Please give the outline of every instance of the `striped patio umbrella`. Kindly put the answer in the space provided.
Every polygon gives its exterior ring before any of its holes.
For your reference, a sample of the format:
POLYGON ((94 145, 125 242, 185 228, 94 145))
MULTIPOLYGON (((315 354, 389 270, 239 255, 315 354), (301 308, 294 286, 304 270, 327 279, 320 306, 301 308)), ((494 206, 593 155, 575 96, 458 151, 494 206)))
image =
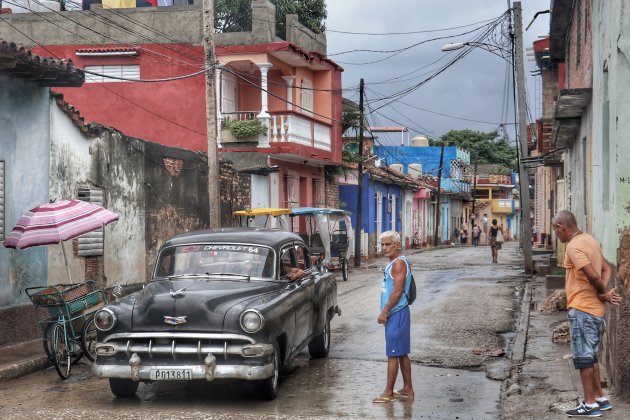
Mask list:
POLYGON ((104 225, 119 220, 119 215, 100 206, 84 201, 74 199, 58 201, 41 205, 30 210, 20 218, 17 224, 5 239, 4 247, 23 249, 34 246, 56 244, 99 229, 104 225))
MULTIPOLYGON (((104 226, 119 219, 119 215, 100 206, 85 201, 75 200, 64 200, 40 205, 30 210, 19 219, 17 224, 3 242, 5 247, 23 249, 35 246, 57 244, 97 230, 104 226)), ((73 282, 69 268, 65 249, 62 245, 62 250, 69 282, 73 282)))

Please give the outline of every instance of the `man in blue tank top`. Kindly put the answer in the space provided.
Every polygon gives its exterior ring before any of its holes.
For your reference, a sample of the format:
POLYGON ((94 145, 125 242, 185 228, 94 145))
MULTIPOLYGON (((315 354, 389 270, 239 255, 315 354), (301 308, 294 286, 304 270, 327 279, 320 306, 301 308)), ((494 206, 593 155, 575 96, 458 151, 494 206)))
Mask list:
POLYGON ((407 299, 411 278, 411 272, 407 258, 401 255, 401 237, 396 231, 386 231, 381 234, 380 238, 383 255, 389 258, 390 262, 386 267, 381 292, 381 310, 377 322, 385 326, 386 350, 388 361, 386 390, 372 401, 376 403, 388 403, 400 399, 413 399, 415 395, 412 384, 410 359, 408 355, 410 351, 410 313, 407 299), (403 378, 403 388, 394 391, 395 384, 399 368, 403 378))

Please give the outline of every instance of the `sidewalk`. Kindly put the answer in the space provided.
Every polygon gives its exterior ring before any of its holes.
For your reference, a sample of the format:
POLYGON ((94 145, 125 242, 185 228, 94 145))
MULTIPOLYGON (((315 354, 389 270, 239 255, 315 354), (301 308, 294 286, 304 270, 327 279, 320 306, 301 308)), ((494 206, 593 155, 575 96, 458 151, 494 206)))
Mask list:
MULTIPOLYGON (((538 310, 555 289, 547 289, 544 277, 533 277, 526 287, 522 309, 521 319, 514 347, 511 376, 504 382, 501 402, 503 419, 563 419, 568 418, 564 412, 577 406, 578 400, 584 398, 578 371, 574 369, 571 357, 570 344, 558 344, 552 342, 552 332, 557 325, 567 319, 567 312, 563 311, 548 315, 544 315, 538 310)), ((622 420, 630 418, 630 404, 608 395, 613 405, 613 409, 602 413, 602 418, 622 420)), ((601 369, 603 382, 607 382, 604 369, 601 369)), ((612 392, 610 388, 604 388, 604 392, 608 394, 612 392)))

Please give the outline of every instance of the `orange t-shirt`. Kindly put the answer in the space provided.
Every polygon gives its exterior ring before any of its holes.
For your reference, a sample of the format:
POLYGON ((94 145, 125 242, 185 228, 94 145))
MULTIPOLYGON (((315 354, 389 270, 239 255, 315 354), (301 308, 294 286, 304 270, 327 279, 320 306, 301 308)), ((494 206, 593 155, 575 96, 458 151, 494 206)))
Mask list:
POLYGON ((590 282, 582 270, 586 265, 591 264, 595 271, 601 274, 604 258, 600 247, 597 241, 590 235, 586 233, 582 233, 577 235, 567 243, 564 265, 566 269, 566 280, 567 308, 574 308, 598 317, 603 317, 605 312, 605 304, 598 299, 596 289, 590 282))

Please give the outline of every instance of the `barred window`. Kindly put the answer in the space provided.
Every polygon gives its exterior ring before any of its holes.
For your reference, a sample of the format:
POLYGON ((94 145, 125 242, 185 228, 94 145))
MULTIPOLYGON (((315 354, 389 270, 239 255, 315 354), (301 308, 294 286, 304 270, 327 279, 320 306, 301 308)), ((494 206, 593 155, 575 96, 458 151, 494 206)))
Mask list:
MULTIPOLYGON (((78 256, 82 257, 97 256, 102 256, 104 247, 104 233, 102 228, 100 229, 81 236, 78 239, 78 256)), ((78 192, 78 199, 92 203, 101 206, 103 205, 103 193, 102 189, 81 188, 78 192)))

